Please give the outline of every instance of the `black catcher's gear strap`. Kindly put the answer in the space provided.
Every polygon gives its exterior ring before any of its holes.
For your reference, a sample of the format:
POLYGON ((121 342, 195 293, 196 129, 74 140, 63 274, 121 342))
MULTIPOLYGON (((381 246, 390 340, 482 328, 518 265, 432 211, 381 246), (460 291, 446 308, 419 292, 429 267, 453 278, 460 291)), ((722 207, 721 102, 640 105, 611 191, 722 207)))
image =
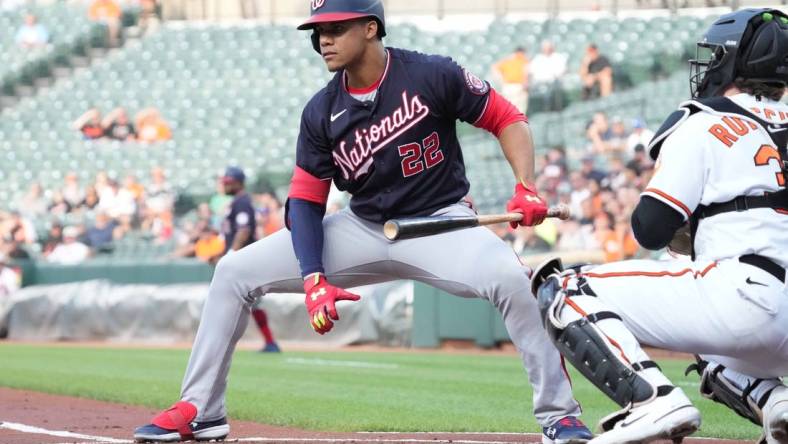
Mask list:
POLYGON ((727 212, 737 212, 746 211, 750 209, 765 208, 779 209, 788 211, 788 188, 783 190, 761 196, 739 196, 729 201, 720 203, 713 203, 709 205, 699 205, 695 212, 699 220, 708 217, 727 212))
POLYGON ((757 401, 751 398, 750 394, 763 380, 757 379, 742 390, 726 378, 722 373, 724 366, 719 365, 711 371, 707 371, 708 362, 696 355, 696 363, 689 366, 685 372, 685 376, 693 371, 697 371, 701 377, 700 393, 705 397, 728 407, 738 414, 758 426, 762 426, 762 409, 768 400, 771 390, 767 392, 757 401))

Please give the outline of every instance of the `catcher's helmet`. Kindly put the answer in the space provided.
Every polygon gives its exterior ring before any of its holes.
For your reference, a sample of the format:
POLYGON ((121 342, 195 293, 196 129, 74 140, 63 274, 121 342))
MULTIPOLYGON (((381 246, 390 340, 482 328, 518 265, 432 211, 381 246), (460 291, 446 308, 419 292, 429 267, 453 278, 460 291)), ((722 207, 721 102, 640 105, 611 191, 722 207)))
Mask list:
MULTIPOLYGON (((386 35, 384 9, 382 0, 311 0, 311 13, 310 18, 296 28, 302 30, 314 29, 315 25, 322 23, 344 21, 358 18, 369 17, 374 18, 378 23, 378 37, 382 38, 386 35)), ((319 37, 316 32, 313 32, 312 37, 313 48, 320 54, 319 41, 319 37)))
POLYGON ((724 15, 715 21, 698 44, 696 50, 696 58, 690 61, 690 85, 693 98, 705 98, 719 95, 738 78, 748 79, 785 87, 788 83, 788 16, 780 11, 768 8, 761 9, 745 9, 724 15))

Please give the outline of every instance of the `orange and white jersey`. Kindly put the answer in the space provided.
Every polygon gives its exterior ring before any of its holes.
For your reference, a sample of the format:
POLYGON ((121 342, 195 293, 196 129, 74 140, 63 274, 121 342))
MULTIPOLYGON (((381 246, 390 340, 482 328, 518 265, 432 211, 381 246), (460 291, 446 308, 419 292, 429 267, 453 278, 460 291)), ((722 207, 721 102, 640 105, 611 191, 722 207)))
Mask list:
MULTIPOLYGON (((657 199, 680 211, 687 220, 698 206, 726 202, 743 195, 756 196, 786 188, 786 178, 781 168, 781 157, 768 131, 780 129, 763 126, 743 115, 723 113, 706 109, 690 116, 664 140, 657 162, 655 174, 643 194, 657 199)), ((694 245, 697 259, 714 260, 731 258, 746 254, 757 254, 768 257, 788 268, 788 212, 767 208, 760 208, 737 212, 728 212, 701 219, 696 235, 694 245)), ((788 105, 746 94, 739 94, 728 98, 770 123, 788 123, 788 105)))

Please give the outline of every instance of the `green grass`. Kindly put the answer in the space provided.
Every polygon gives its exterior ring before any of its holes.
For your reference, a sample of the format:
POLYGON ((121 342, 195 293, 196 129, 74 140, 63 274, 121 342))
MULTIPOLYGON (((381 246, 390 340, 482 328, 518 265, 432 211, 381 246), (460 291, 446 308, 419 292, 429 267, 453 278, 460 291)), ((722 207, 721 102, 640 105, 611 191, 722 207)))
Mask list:
MULTIPOLYGON (((279 355, 262 355, 248 350, 235 353, 227 399, 230 417, 237 419, 316 430, 347 431, 461 431, 536 432, 541 430, 531 415, 531 392, 518 358, 513 356, 416 353, 327 352, 319 353, 290 352, 279 355)), ((0 385, 9 387, 159 408, 167 407, 176 400, 188 356, 188 350, 153 350, 32 346, 0 343, 0 385)), ((704 423, 699 435, 726 438, 755 439, 759 430, 723 407, 702 399, 697 393, 697 377, 683 377, 686 362, 662 361, 661 365, 671 379, 681 386, 703 412, 704 423)), ((575 394, 584 407, 583 419, 591 426, 616 407, 575 372, 573 377, 575 394)))

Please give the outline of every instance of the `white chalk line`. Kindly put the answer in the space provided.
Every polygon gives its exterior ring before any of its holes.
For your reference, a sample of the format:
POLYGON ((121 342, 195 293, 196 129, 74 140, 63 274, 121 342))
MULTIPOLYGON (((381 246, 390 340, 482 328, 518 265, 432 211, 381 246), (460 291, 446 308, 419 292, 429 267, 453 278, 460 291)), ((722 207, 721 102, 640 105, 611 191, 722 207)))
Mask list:
POLYGON ((100 436, 88 435, 64 431, 58 431, 50 430, 18 423, 8 422, 2 421, 4 422, 0 422, 0 428, 12 430, 25 433, 37 434, 41 434, 66 438, 72 438, 82 440, 87 440, 94 443, 97 442, 119 444, 131 443, 133 441, 100 436))
POLYGON ((415 444, 422 443, 426 444, 431 443, 448 443, 471 444, 512 444, 504 441, 488 441, 453 439, 429 439, 407 438, 395 438, 391 439, 381 438, 366 438, 362 439, 350 436, 346 438, 242 438, 237 440, 240 442, 303 442, 328 443, 357 442, 370 443, 413 443, 415 444))
POLYGON ((285 363, 294 364, 315 366, 343 367, 377 369, 396 369, 400 366, 396 364, 376 363, 361 361, 331 360, 316 358, 286 358, 285 363))
MULTIPOLYGON (((238 442, 270 443, 289 442, 338 443, 352 441, 359 441, 373 443, 400 443, 405 444, 410 443, 414 444, 445 443, 470 444, 510 444, 506 441, 490 441, 459 439, 435 439, 401 438, 388 439, 384 438, 367 438, 361 439, 350 436, 345 438, 310 438, 254 437, 231 439, 224 441, 228 443, 238 442)), ((48 430, 43 428, 16 423, 1 421, 0 428, 8 429, 24 433, 38 434, 83 440, 88 440, 80 442, 71 441, 57 444, 132 444, 136 441, 132 440, 82 434, 65 431, 48 430)), ((540 433, 486 432, 368 432, 355 432, 361 435, 368 434, 389 435, 467 435, 520 436, 524 438, 529 437, 541 437, 540 433)), ((691 437, 690 440, 707 441, 734 441, 724 439, 708 437, 691 437)))
MULTIPOLYGON (((390 443, 413 444, 425 444, 436 443, 440 444, 444 443, 469 444, 512 444, 511 442, 499 441, 489 441, 461 440, 452 439, 450 440, 426 439, 367 439, 361 440, 357 438, 349 437, 347 438, 251 438, 229 439, 224 441, 214 442, 210 444, 216 444, 240 442, 267 443, 294 442, 337 443, 351 442, 362 443, 390 443)), ((70 441, 56 444, 103 444, 105 441, 94 441, 78 442, 70 441)), ((133 441, 121 441, 124 443, 133 443, 133 441)), ((116 440, 113 444, 117 444, 116 440)))

